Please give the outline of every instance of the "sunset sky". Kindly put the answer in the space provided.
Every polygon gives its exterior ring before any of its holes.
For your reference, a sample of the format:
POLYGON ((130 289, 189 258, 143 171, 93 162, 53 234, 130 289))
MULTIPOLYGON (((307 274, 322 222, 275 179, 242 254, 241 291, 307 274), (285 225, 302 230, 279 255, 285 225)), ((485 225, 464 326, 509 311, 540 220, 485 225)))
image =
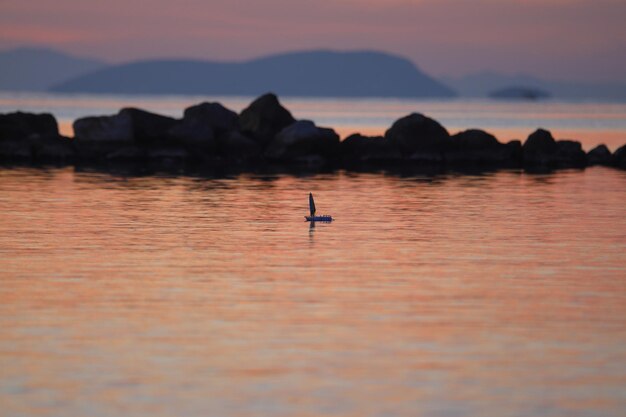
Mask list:
POLYGON ((0 49, 6 49, 18 46, 49 46, 68 52, 116 62, 145 58, 184 57, 222 60, 245 59, 272 53, 304 49, 330 48, 335 49, 375 49, 403 55, 433 75, 458 75, 486 70, 508 73, 528 73, 550 79, 600 81, 626 81, 626 0, 351 0, 276 0, 254 1, 226 0, 116 0, 98 1, 76 0, 0 0, 0 49))

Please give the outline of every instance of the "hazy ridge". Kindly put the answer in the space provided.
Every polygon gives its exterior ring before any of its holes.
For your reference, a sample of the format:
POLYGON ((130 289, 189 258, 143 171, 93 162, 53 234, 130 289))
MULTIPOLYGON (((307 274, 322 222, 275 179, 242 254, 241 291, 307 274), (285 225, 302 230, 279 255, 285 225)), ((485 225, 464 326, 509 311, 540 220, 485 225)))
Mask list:
POLYGON ((11 91, 44 91, 56 84, 71 78, 97 69, 106 65, 103 61, 71 55, 45 48, 25 47, 0 52, 0 90, 11 91))
POLYGON ((419 70, 413 63, 403 58, 383 53, 366 51, 352 52, 311 51, 275 55, 242 62, 219 62, 192 60, 156 60, 142 61, 105 68, 63 82, 53 87, 52 91, 69 92, 142 94, 199 94, 234 95, 258 95, 270 90, 283 96, 341 97, 451 97, 455 95, 453 90, 419 70))

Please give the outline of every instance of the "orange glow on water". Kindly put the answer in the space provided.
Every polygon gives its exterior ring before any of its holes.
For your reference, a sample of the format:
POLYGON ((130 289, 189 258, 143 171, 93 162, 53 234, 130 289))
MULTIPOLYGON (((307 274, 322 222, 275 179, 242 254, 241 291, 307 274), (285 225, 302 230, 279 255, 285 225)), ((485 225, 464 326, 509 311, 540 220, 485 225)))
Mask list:
POLYGON ((549 175, 528 175, 517 172, 434 178, 402 178, 377 174, 339 174, 299 177, 216 179, 139 177, 126 178, 65 170, 0 170, 2 258, 0 298, 0 361, 5 389, 0 388, 0 398, 8 414, 59 415, 82 409, 115 410, 124 414, 194 415, 194 410, 212 408, 216 415, 257 415, 265 410, 258 401, 269 401, 286 415, 319 415, 330 406, 345 409, 342 415, 373 416, 393 407, 402 416, 423 408, 442 411, 465 406, 482 410, 481 415, 498 415, 505 407, 519 415, 534 415, 537 389, 543 392, 541 401, 563 414, 621 409, 620 387, 625 385, 626 315, 624 177, 622 171, 592 168, 549 175), (334 215, 338 221, 311 229, 302 219, 309 189, 316 195, 318 208, 334 215))

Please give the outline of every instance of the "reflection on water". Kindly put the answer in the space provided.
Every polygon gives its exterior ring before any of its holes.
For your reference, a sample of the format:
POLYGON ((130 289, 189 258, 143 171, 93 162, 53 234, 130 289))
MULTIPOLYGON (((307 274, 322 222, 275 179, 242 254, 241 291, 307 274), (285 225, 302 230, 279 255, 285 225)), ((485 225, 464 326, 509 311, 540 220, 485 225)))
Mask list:
POLYGON ((242 176, 230 179, 162 177, 118 177, 63 169, 46 171, 25 169, 0 171, 0 401, 4 415, 193 416, 452 416, 622 416, 626 405, 626 172, 601 168, 542 175, 503 172, 472 176, 408 177, 339 173, 298 178, 242 176), (337 220, 329 224, 303 222, 310 190, 337 220))

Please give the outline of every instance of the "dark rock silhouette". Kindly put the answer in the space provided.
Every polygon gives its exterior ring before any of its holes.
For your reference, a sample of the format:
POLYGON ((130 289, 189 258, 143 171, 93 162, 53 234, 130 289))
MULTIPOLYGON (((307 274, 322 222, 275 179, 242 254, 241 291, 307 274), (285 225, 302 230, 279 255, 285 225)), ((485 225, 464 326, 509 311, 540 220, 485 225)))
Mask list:
POLYGON ((0 114, 0 160, 11 162, 38 163, 63 163, 72 161, 75 153, 73 144, 69 139, 59 135, 56 119, 50 114, 37 114, 18 112, 6 114, 0 114))
POLYGON ((268 159, 289 162, 305 162, 311 164, 322 164, 337 157, 339 144, 339 136, 332 129, 317 127, 312 121, 304 120, 299 120, 281 130, 269 144, 264 154, 268 159))
POLYGON ((611 165, 612 155, 609 149, 603 144, 597 146, 591 150, 587 154, 587 161, 588 165, 611 165))
POLYGON ((257 142, 260 146, 265 147, 281 130, 295 122, 295 120, 289 111, 280 104, 276 95, 269 93, 256 99, 245 109, 241 113, 239 117, 239 128, 241 132, 249 136, 257 142))
POLYGON ((174 127, 177 123, 176 119, 169 117, 160 115, 143 110, 134 108, 125 108, 120 111, 119 115, 123 117, 126 116, 130 119, 133 137, 135 142, 139 144, 153 145, 171 142, 171 138, 168 133, 170 129, 174 127))
POLYGON ((414 113, 397 120, 385 133, 385 137, 389 142, 391 146, 399 150, 403 158, 430 163, 443 163, 443 152, 445 148, 449 143, 450 137, 446 129, 436 121, 421 114, 414 113))
POLYGON ((626 145, 623 145, 614 152, 612 159, 612 165, 621 169, 626 169, 626 145))
POLYGON ((130 115, 121 112, 116 115, 110 116, 92 116, 78 119, 72 123, 76 141, 82 144, 105 144, 113 142, 118 143, 130 143, 134 141, 134 136, 132 122, 130 115))
POLYGON ((261 156, 263 149, 257 142, 236 130, 232 130, 221 136, 218 142, 219 150, 219 154, 226 158, 228 160, 236 162, 244 162, 258 160, 261 156))
POLYGON ((401 157, 400 152, 392 146, 388 140, 381 136, 370 137, 357 134, 352 134, 340 143, 340 152, 343 162, 350 165, 376 165, 380 166, 385 165, 394 161, 398 161, 401 157))
POLYGON ((470 129, 456 134, 452 136, 444 153, 444 157, 447 164, 454 165, 515 165, 520 163, 519 150, 516 143, 510 145, 501 143, 492 135, 482 130, 476 129, 470 129))
POLYGON ((273 91, 282 96, 313 97, 451 97, 456 94, 445 85, 424 73, 407 59, 383 53, 366 51, 338 52, 321 50, 289 53, 269 56, 244 62, 214 62, 190 60, 172 60, 144 61, 103 68, 56 85, 52 90, 66 92, 115 93, 128 94, 157 94, 258 95, 266 91, 273 91))
POLYGON ((50 114, 36 114, 20 112, 13 112, 15 113, 0 114, 0 139, 10 139, 23 138, 35 135, 42 136, 58 136, 58 126, 55 118, 50 114))
POLYGON ((241 171, 258 169, 262 167, 288 167, 293 173, 308 169, 335 169, 339 168, 411 172, 420 171, 440 172, 445 169, 468 170, 516 167, 541 171, 569 167, 581 168, 592 164, 604 164, 626 169, 626 146, 621 147, 612 155, 606 146, 602 145, 585 154, 579 142, 571 140, 555 140, 549 130, 539 129, 530 134, 525 143, 516 140, 505 144, 489 133, 479 129, 470 129, 450 136, 445 128, 435 120, 421 114, 413 113, 394 122, 383 137, 369 137, 354 133, 341 143, 334 129, 319 127, 307 120, 296 121, 288 110, 283 107, 274 94, 265 94, 257 99, 239 115, 217 103, 203 103, 187 108, 181 120, 133 108, 124 108, 114 115, 81 118, 74 122, 74 140, 59 135, 56 120, 49 114, 12 113, 0 115, 0 160, 6 164, 64 164, 73 163, 78 166, 102 166, 111 167, 128 166, 179 171, 188 169, 211 170, 235 169, 241 171))
POLYGON ((222 104, 214 102, 210 103, 204 102, 185 109, 184 114, 183 121, 189 121, 199 125, 206 125, 211 126, 216 136, 236 128, 238 119, 237 113, 223 106, 222 104))
POLYGON ((580 143, 572 140, 562 140, 556 141, 548 130, 538 129, 529 136, 523 147, 523 159, 525 165, 533 166, 554 167, 581 167, 586 165, 586 155, 580 143))
POLYGON ((146 152, 136 148, 147 147, 156 147, 166 145, 172 145, 173 139, 168 133, 177 123, 176 119, 133 108, 124 108, 115 115, 109 116, 86 117, 76 120, 73 125, 74 129, 76 146, 79 153, 83 158, 99 159, 106 158, 110 153, 112 158, 118 158, 122 155, 132 159, 131 155, 139 159, 145 156, 146 152))
POLYGON ((557 148, 556 142, 552 135, 549 131, 542 129, 537 129, 535 132, 531 133, 523 145, 523 158, 525 164, 538 165, 548 165, 552 160, 557 148))
POLYGON ((556 142, 557 148, 554 157, 554 163, 558 166, 569 167, 584 167, 587 163, 587 156, 579 142, 571 140, 560 140, 556 142))

